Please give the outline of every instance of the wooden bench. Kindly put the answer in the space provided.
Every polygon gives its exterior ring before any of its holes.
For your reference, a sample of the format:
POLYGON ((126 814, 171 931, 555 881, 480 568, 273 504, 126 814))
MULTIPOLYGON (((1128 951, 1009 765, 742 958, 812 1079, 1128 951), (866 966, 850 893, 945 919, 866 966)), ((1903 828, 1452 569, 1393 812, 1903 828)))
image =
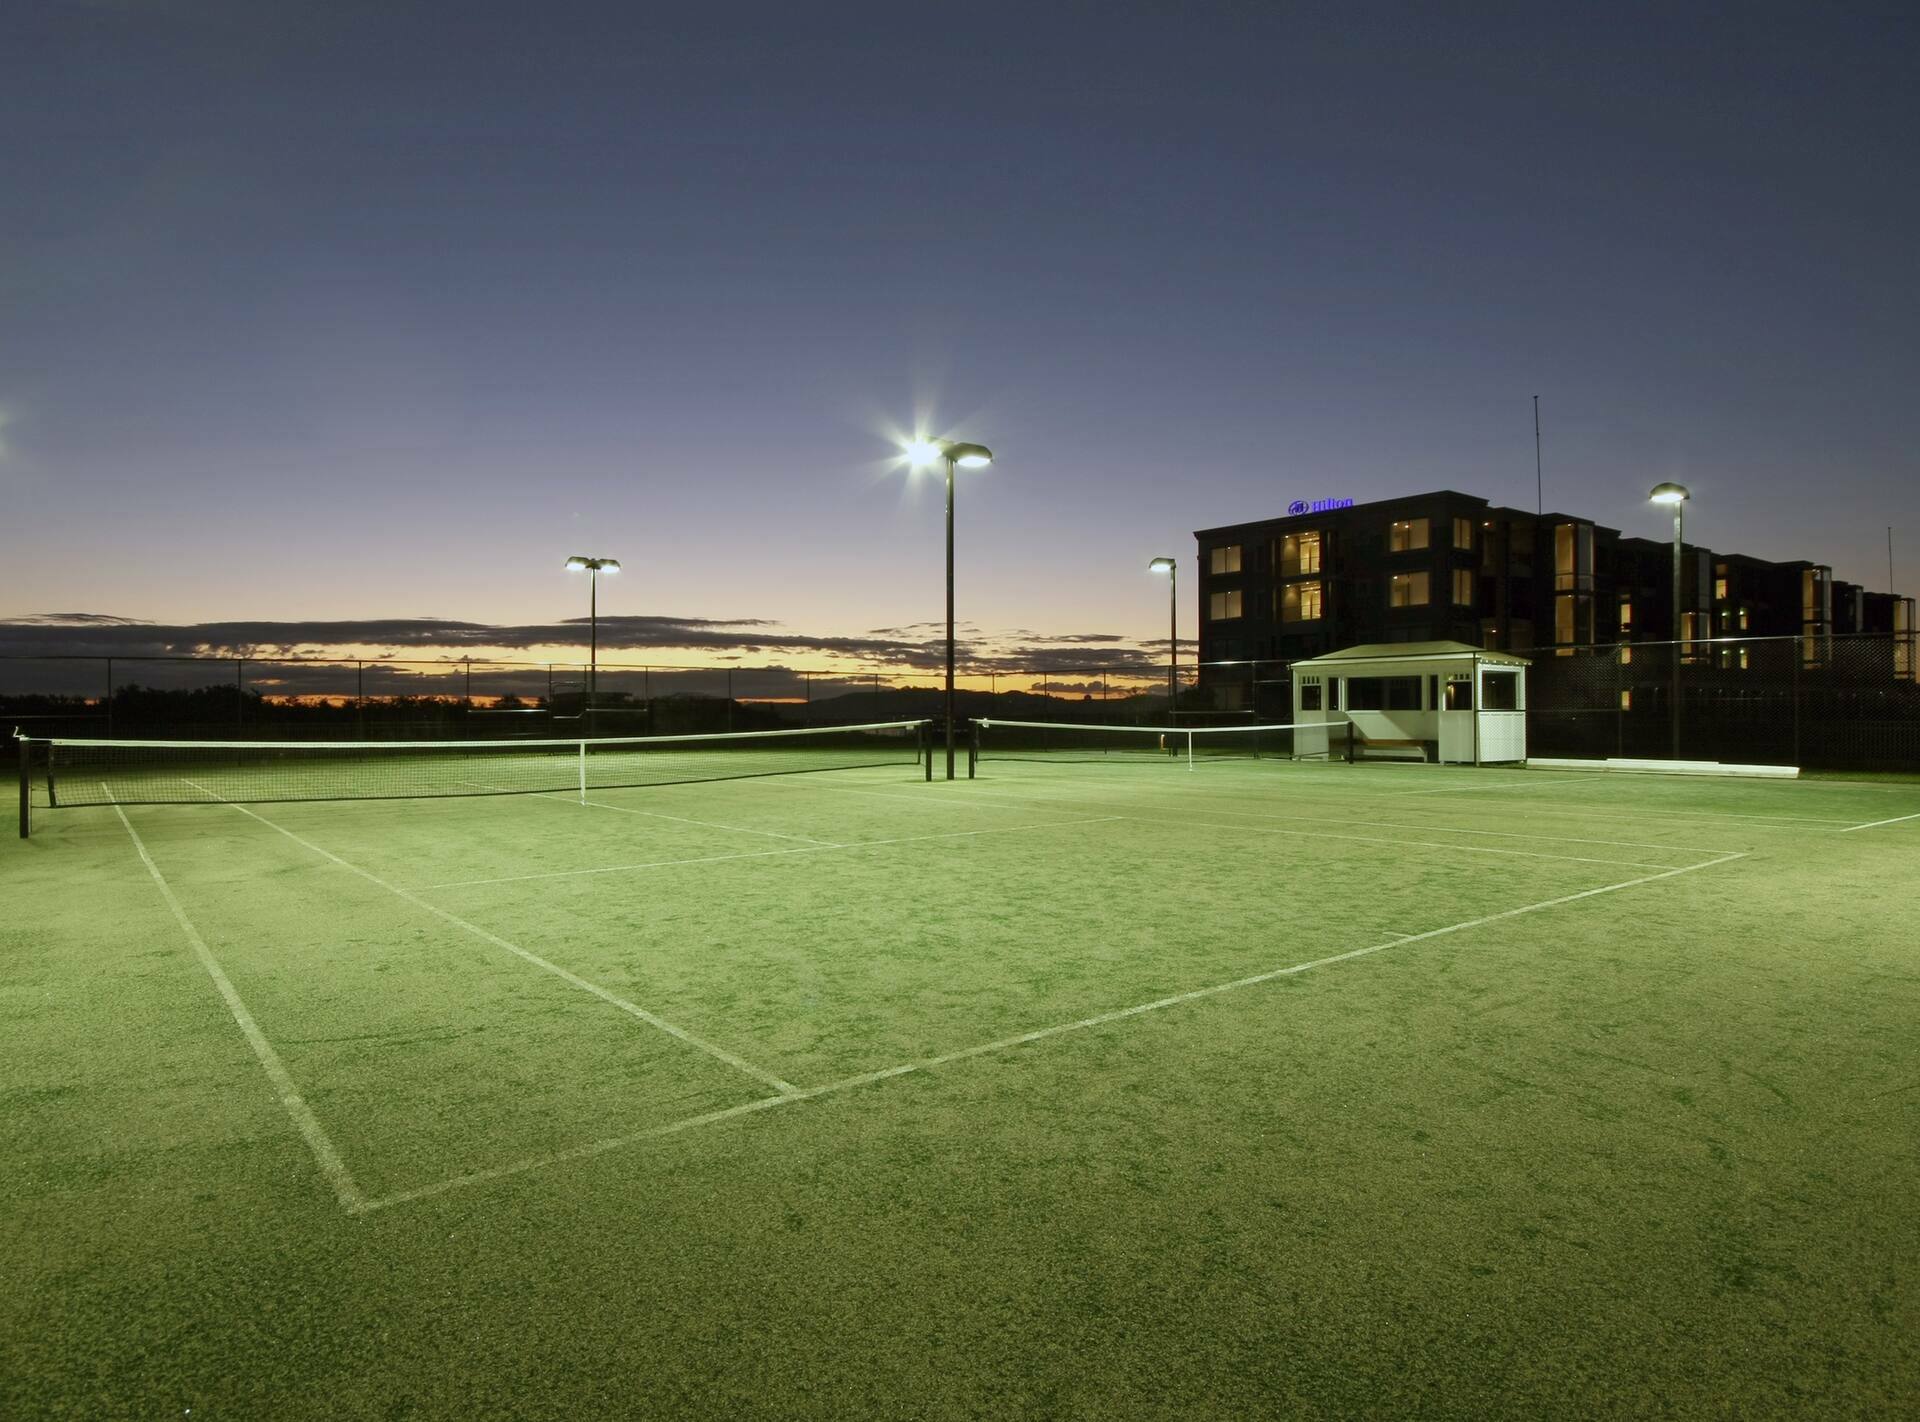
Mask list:
POLYGON ((1361 736, 1356 739, 1354 750, 1356 758, 1399 759, 1419 760, 1423 763, 1429 761, 1428 742, 1408 739, 1389 740, 1383 739, 1372 739, 1361 736))

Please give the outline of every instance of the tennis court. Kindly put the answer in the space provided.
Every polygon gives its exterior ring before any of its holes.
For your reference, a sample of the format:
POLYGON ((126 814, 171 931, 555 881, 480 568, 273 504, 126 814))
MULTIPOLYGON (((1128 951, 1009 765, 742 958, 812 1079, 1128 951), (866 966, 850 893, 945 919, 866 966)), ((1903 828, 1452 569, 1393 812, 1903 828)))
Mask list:
POLYGON ((1538 1415, 1576 1410, 1893 1415, 1909 1404, 1920 1357, 1912 1196, 1920 1039, 1912 887, 1920 840, 1920 782, 1709 780, 1264 758, 997 758, 988 743, 975 780, 927 783, 918 752, 830 772, 413 799, 278 802, 243 765, 194 804, 98 803, 48 812, 6 850, 6 1159, 15 1194, 5 1410, 18 1416, 801 1415, 1538 1415))

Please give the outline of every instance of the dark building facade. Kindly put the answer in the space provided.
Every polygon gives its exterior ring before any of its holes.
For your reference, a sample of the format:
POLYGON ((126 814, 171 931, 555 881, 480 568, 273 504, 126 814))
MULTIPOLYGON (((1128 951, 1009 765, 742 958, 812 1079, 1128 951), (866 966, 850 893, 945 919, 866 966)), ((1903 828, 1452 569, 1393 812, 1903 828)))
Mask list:
MULTIPOLYGON (((1449 489, 1378 502, 1299 501, 1282 517, 1199 531, 1200 661, 1299 660, 1358 644, 1447 640, 1537 656, 1545 649, 1672 640, 1672 542, 1630 536, 1567 513, 1529 514, 1449 489)), ((1807 562, 1774 562, 1685 544, 1681 588, 1683 655, 1738 669, 1747 653, 1737 646, 1709 646, 1709 639, 1795 638, 1803 665, 1818 665, 1834 635, 1914 632, 1914 601, 1835 580, 1829 567, 1807 562)), ((1910 681, 1915 674, 1909 639, 1889 638, 1890 676, 1910 681)))

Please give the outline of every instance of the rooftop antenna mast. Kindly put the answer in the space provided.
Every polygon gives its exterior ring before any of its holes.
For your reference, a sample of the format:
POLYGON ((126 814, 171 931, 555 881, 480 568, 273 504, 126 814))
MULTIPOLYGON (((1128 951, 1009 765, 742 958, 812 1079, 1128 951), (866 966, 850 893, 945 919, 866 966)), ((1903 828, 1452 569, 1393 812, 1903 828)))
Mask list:
POLYGON ((1544 514, 1543 495, 1543 484, 1541 458, 1541 439, 1539 415, 1539 395, 1533 395, 1536 448, 1536 488, 1537 516, 1544 514))

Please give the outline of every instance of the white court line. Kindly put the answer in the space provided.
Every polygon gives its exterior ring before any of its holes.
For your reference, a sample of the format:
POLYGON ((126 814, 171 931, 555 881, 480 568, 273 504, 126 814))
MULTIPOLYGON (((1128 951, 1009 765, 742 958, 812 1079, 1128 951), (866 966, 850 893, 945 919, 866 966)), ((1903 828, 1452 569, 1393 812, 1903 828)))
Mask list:
POLYGON ((605 1138, 551 1154, 528 1158, 362 1203, 350 1212, 362 1214, 537 1169, 591 1157, 640 1142, 668 1136, 698 1127, 811 1098, 806 1093, 765 1096, 736 1106, 618 1136, 605 1138))
POLYGON ((798 1091, 793 1085, 632 1002, 564 968, 395 885, 305 839, 243 805, 227 801, 189 780, 197 790, 274 830, 312 852, 316 853, 375 885, 465 931, 593 995, 649 1025, 696 1048, 786 1095, 798 1091))
MULTIPOLYGON (((829 847, 840 847, 834 843, 804 836, 737 826, 615 805, 552 793, 536 792, 528 797, 574 806, 581 805, 738 833, 752 834, 829 847)), ((490 790, 502 790, 503 788, 472 780, 464 780, 459 782, 490 790)))
MULTIPOLYGON (((1737 812, 1672 810, 1641 807, 1616 809, 1575 801, 1565 805, 1535 806, 1522 802, 1500 808, 1503 814, 1543 814, 1614 820, 1620 819, 1639 820, 1649 816, 1695 820, 1755 821, 1792 828, 1808 825, 1820 827, 1845 826, 1853 822, 1839 818, 1770 814, 1749 814, 1737 812)), ((1390 795, 1368 795, 1340 791, 1317 797, 1321 803, 1395 797, 1390 795)), ((1298 786, 1291 786, 1288 793, 1295 798, 1316 799, 1314 791, 1298 786)), ((1772 793, 1781 787, 1770 786, 1767 793, 1772 793)), ((1069 798, 1094 798, 1076 795, 1069 798)), ((1048 785, 1060 782, 1049 780, 1048 785)))
POLYGON ((1862 824, 1849 825, 1846 829, 1837 831, 1842 833, 1851 832, 1919 819, 1920 812, 1862 824))
POLYGON ((923 794, 857 790, 843 786, 828 786, 787 778, 777 782, 809 791, 818 790, 886 799, 937 810, 958 806, 970 808, 993 808, 988 806, 973 805, 967 799, 936 793, 931 796, 923 794))
POLYGON ((607 1138, 548 1155, 530 1158, 365 1203, 356 1213, 364 1213, 594 1155, 720 1121, 833 1094, 1200 1000, 1419 942, 1693 872, 1746 857, 1745 853, 1733 853, 1716 859, 1566 895, 1416 934, 1394 934, 1387 940, 1341 953, 1157 999, 1146 1003, 1024 1033, 777 1096, 761 1098, 734 1107, 631 1133, 607 1138))
POLYGON ((1421 795, 1462 793, 1556 786, 1577 781, 1603 778, 1600 774, 1570 775, 1556 772, 1552 780, 1508 781, 1474 785, 1453 786, 1407 791, 1393 791, 1363 796, 1363 798, 1398 798, 1421 795))
MULTIPOLYGON (((1627 841, 1512 831, 1495 831, 1432 823, 1387 822, 1343 817, 1232 810, 1211 805, 1205 810, 1172 809, 1169 813, 1214 815, 1225 814, 1235 817, 1368 828, 1372 827, 1406 829, 1441 833, 1516 838, 1532 841, 1634 848, 1685 849, 1708 855, 1735 853, 1730 850, 1652 842, 1627 841)), ((1020 796, 996 796, 988 792, 967 792, 978 798, 991 798, 1011 805, 1030 806, 1066 803, 1094 805, 1119 803, 1123 790, 1110 795, 1020 796)), ((1156 790, 1196 797, 1205 800, 1218 798, 1218 792, 1188 790, 1184 787, 1155 787, 1156 790)), ((1139 808, 1131 802, 1147 792, 1139 791, 1127 795, 1130 808, 1139 808)))
MULTIPOLYGON (((350 1212, 360 1212, 369 1206, 340 1155, 217 960, 191 921, 119 804, 112 806, 203 969, 207 972, 270 1081, 276 1093, 341 1205, 350 1212)), ((113 792, 103 785, 111 803, 113 792)))
MULTIPOLYGON (((1398 847, 1425 847, 1446 850, 1451 852, 1534 858, 1622 867, 1669 869, 1692 867, 1639 861, 1626 861, 1439 841, 1409 840, 1384 837, 1340 834, 1321 830, 1289 830, 1263 825, 1232 825, 1193 820, 1181 820, 1182 825, 1320 840, 1336 840, 1387 845, 1398 847)), ((1158 823, 1145 816, 1124 817, 1139 823, 1158 823)))
POLYGON ((697 864, 739 859, 818 853, 834 850, 850 851, 871 847, 1028 831, 1107 822, 1127 818, 1117 815, 1014 826, 1000 826, 988 829, 818 845, 793 849, 760 851, 691 858, 641 862, 629 864, 440 883, 421 887, 420 891, 616 873, 687 864, 697 864))

